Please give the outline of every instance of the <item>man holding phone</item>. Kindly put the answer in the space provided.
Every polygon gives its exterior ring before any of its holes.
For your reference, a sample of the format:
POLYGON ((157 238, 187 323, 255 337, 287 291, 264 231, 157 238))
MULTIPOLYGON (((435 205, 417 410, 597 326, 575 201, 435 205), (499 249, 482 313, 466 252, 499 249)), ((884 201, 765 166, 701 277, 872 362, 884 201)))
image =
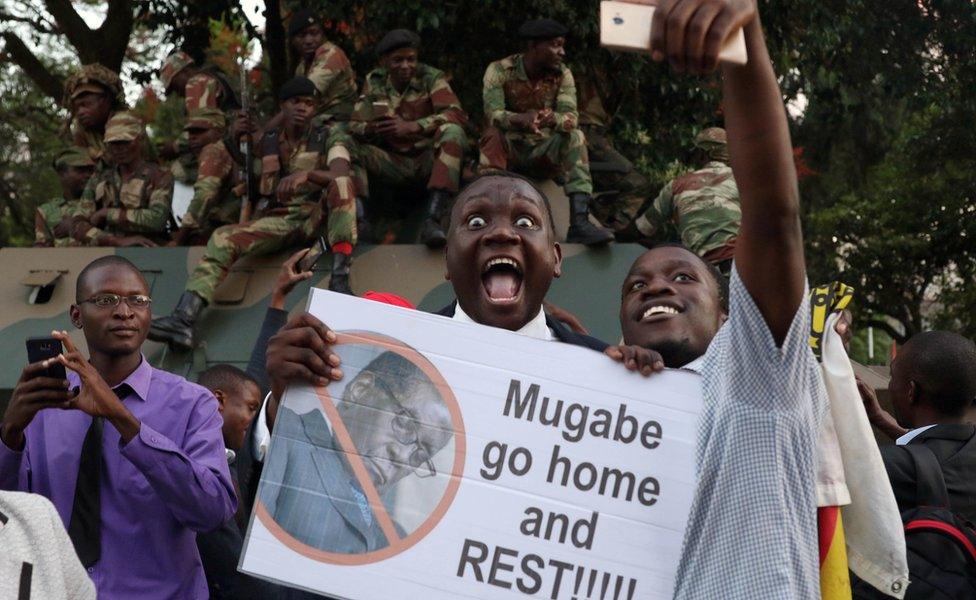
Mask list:
POLYGON ((148 286, 140 271, 129 260, 113 255, 96 259, 78 274, 75 303, 70 308, 71 324, 83 331, 91 358, 85 360, 65 331, 55 331, 45 344, 59 354, 25 367, 0 425, 0 489, 36 492, 52 500, 100 597, 194 598, 207 596, 207 585, 195 542, 196 532, 212 530, 233 516, 237 503, 226 460, 221 433, 222 422, 212 393, 178 376, 153 368, 140 353, 150 322, 148 286), (70 369, 66 378, 51 368, 70 369))
POLYGON ((463 150, 468 145, 464 127, 468 118, 444 73, 417 60, 421 41, 416 33, 403 29, 396 29, 386 34, 375 47, 380 66, 367 74, 361 98, 355 107, 348 129, 350 136, 340 134, 331 140, 332 147, 344 147, 350 152, 364 194, 368 188, 366 177, 376 178, 397 187, 425 184, 428 191, 427 214, 421 233, 421 242, 431 248, 440 248, 447 242, 442 223, 450 210, 451 202, 459 188, 463 150))

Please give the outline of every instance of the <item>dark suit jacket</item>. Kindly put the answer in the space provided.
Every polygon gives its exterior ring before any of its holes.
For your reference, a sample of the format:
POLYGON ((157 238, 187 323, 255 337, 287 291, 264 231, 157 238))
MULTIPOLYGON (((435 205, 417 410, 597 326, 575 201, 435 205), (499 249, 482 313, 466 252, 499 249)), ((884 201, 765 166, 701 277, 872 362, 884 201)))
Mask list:
POLYGON ((334 447, 333 437, 322 413, 316 410, 300 415, 285 407, 280 407, 275 423, 275 451, 266 463, 259 497, 276 523, 296 539, 309 546, 326 551, 348 554, 359 554, 387 547, 389 543, 371 509, 366 503, 365 494, 341 457, 341 451, 334 447))
MULTIPOLYGON (((933 452, 941 465, 953 511, 976 523, 976 425, 952 425, 937 425, 915 437, 909 444, 923 444, 933 452)), ((900 511, 917 507, 915 465, 905 447, 891 445, 880 448, 882 456, 900 511)))
MULTIPOLYGON (((576 333, 560 321, 546 314, 546 323, 559 341, 592 349, 601 352, 607 348, 608 344, 600 340, 590 336, 576 333)), ((441 316, 449 317, 453 317, 457 305, 456 301, 440 310, 435 313, 441 316)))

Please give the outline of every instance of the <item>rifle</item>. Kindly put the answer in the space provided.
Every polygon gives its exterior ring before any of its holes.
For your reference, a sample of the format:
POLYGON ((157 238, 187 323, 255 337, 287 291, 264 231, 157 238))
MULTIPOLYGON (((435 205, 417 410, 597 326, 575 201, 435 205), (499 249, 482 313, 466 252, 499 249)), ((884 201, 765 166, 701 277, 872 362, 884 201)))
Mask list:
MULTIPOLYGON (((240 175, 244 190, 239 217, 239 223, 244 223, 250 221, 253 207, 251 196, 251 185, 253 165, 251 154, 251 147, 250 132, 244 132, 239 141, 239 147, 243 162, 240 175)), ((239 66, 241 93, 241 110, 243 115, 249 115, 249 100, 245 62, 243 55, 239 62, 239 66)))

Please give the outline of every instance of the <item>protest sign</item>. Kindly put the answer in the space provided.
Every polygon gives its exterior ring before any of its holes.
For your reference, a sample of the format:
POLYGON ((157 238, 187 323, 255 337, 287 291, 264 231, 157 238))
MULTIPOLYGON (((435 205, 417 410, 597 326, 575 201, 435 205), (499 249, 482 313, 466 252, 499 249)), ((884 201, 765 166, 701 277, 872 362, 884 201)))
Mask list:
POLYGON ((485 598, 527 598, 624 600, 670 598, 693 490, 696 423, 701 401, 698 375, 672 370, 646 379, 596 351, 314 289, 308 308, 340 335, 334 350, 342 359, 343 380, 318 388, 298 384, 288 388, 278 413, 241 562, 242 571, 338 598, 356 600, 485 598))

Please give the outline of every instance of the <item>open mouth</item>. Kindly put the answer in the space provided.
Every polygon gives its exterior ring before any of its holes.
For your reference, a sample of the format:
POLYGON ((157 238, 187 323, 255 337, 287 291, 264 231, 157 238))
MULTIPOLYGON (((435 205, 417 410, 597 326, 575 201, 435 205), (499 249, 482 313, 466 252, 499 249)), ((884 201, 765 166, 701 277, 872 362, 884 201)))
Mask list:
POLYGON ((482 270, 482 282, 489 301, 494 304, 503 304, 515 302, 520 295, 523 278, 523 271, 518 262, 511 258, 505 257, 497 257, 488 260, 482 270))
POLYGON ((643 322, 652 322, 666 319, 684 312, 680 308, 672 305, 664 304, 658 304, 646 307, 639 315, 638 321, 643 322))

